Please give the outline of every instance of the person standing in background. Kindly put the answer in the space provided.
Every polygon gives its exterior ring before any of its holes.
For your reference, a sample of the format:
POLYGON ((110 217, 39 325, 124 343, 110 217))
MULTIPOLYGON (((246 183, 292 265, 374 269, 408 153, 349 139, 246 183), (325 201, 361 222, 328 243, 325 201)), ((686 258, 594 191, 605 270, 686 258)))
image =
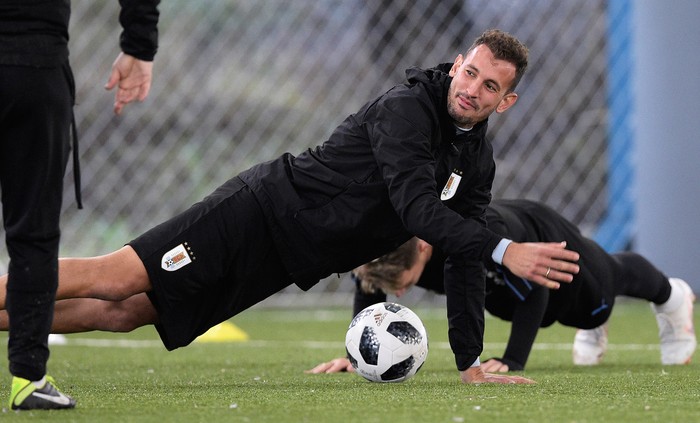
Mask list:
MULTIPOLYGON (((81 209, 77 139, 73 109, 75 102, 75 85, 69 61, 68 32, 71 9, 70 0, 3 0, 0 4, 0 137, 0 186, 3 219, 9 261, 7 291, 7 309, 11 320, 8 347, 9 370, 13 377, 10 400, 10 409, 57 409, 74 408, 76 401, 58 390, 54 381, 46 372, 49 350, 47 341, 52 321, 58 278, 58 255, 60 236, 60 213, 62 205, 63 179, 71 146, 71 127, 72 131, 77 204, 81 209)), ((123 29, 120 39, 121 52, 115 60, 105 89, 115 89, 114 113, 120 114, 127 103, 146 99, 151 85, 153 60, 157 49, 158 0, 120 0, 121 8, 119 19, 123 29)))

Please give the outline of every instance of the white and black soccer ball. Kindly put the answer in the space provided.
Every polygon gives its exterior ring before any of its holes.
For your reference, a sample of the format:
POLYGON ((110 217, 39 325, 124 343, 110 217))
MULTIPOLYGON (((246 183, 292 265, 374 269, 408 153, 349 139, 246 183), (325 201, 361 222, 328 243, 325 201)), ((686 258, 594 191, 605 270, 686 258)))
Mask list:
POLYGON ((357 314, 350 323, 345 340, 347 356, 357 373, 369 381, 378 382, 400 382, 408 379, 417 373, 425 361, 428 353, 428 340, 427 333, 421 320, 413 311, 406 307, 395 303, 385 302, 375 304, 366 308, 357 314))

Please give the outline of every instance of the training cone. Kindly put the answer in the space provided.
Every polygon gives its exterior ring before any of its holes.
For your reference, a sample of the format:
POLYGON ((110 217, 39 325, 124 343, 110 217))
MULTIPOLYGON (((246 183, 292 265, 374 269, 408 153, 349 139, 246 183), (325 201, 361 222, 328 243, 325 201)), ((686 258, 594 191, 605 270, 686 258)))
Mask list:
POLYGON ((248 334, 235 325, 229 322, 223 322, 212 327, 208 331, 196 338, 196 342, 228 342, 247 341, 249 338, 248 334))

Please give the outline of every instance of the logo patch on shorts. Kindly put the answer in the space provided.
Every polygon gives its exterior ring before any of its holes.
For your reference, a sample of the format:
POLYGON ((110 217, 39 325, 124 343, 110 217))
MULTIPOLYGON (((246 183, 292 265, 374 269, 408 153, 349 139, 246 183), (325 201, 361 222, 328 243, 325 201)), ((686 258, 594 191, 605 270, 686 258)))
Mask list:
POLYGON ((191 250, 187 243, 183 243, 172 249, 163 255, 161 262, 162 269, 169 271, 175 271, 191 263, 193 259, 191 250))

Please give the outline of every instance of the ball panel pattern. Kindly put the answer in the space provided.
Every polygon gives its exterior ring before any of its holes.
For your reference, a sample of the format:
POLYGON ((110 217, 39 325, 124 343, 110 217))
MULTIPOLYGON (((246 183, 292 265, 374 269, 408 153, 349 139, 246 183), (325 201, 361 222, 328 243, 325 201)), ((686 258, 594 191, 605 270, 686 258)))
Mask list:
POLYGON ((359 350, 363 359, 366 364, 375 365, 378 363, 379 347, 380 347, 375 330, 371 327, 365 326, 362 333, 359 346, 359 350))
POLYGON ((352 319, 346 334, 346 353, 356 373, 370 381, 377 382, 400 382, 411 378, 422 366, 427 356, 428 348, 428 337, 420 318, 411 310, 399 304, 386 302, 372 305, 363 310, 352 319))

